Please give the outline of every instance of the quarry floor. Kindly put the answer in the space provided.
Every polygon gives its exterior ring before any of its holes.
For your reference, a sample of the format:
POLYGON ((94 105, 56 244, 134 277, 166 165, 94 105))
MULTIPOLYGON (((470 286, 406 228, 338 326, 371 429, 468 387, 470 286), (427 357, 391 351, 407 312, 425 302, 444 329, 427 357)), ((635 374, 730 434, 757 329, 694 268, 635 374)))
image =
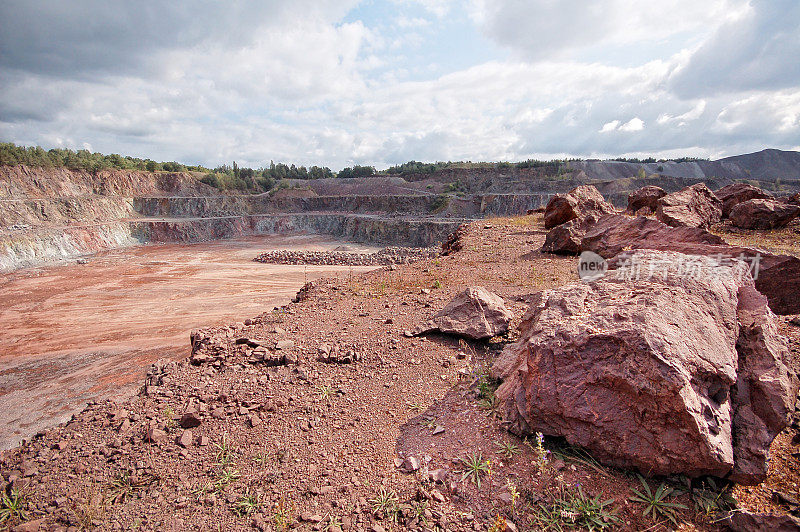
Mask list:
POLYGON ((268 265, 251 261, 257 254, 271 249, 330 250, 343 247, 353 251, 372 251, 376 248, 313 236, 259 236, 246 238, 187 245, 152 245, 107 252, 89 257, 86 264, 71 263, 17 271, 0 277, 0 449, 10 448, 44 428, 59 423, 84 407, 88 400, 111 397, 121 399, 134 393, 150 364, 161 358, 181 359, 190 353, 189 334, 193 328, 242 320, 288 302, 305 282, 324 276, 346 276, 371 269, 362 267, 268 265))

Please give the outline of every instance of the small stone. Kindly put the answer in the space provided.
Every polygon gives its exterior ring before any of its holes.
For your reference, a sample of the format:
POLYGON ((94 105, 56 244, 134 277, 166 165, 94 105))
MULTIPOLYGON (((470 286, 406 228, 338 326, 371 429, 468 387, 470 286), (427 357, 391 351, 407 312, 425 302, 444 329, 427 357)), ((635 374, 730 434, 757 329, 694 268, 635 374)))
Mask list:
POLYGON ((197 441, 198 446, 204 447, 205 446, 209 445, 210 441, 208 437, 206 436, 200 436, 197 441))
POLYGON ((167 440, 167 434, 166 432, 155 427, 150 427, 146 433, 144 438, 146 442, 155 443, 161 443, 167 440))
POLYGON ((251 427, 255 427, 259 426, 262 422, 262 421, 261 417, 257 414, 251 414, 248 418, 249 423, 251 427))
POLYGON ((445 431, 444 427, 443 427, 440 425, 436 425, 434 429, 433 430, 432 435, 436 435, 444 433, 445 431))
POLYGON ((439 482, 444 483, 448 475, 448 470, 441 468, 429 472, 430 479, 434 482, 439 482))
POLYGON ((194 411, 190 411, 183 414, 179 422, 181 427, 185 429, 189 429, 197 427, 201 424, 201 419, 198 412, 194 411))
POLYGON ((419 461, 416 457, 412 456, 408 456, 403 462, 403 468, 407 471, 412 472, 418 470, 420 466, 419 461))
POLYGON ((187 448, 191 447, 193 440, 193 435, 191 430, 184 430, 179 437, 176 438, 176 443, 182 447, 187 448))
POLYGON ((274 347, 278 350, 287 350, 291 349, 295 346, 295 342, 292 340, 280 340, 276 342, 276 347, 274 347))

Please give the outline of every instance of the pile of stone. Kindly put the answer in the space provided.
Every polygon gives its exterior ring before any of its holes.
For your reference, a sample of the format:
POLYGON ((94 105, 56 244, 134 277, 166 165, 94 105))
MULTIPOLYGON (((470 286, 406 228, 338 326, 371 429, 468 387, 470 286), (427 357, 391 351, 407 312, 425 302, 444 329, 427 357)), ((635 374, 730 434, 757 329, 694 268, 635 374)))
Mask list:
POLYGON ((385 266, 395 264, 403 264, 435 257, 437 253, 436 248, 422 248, 388 247, 374 253, 365 253, 338 251, 312 251, 274 250, 263 253, 256 257, 254 261, 271 264, 298 265, 334 265, 357 266, 385 266))

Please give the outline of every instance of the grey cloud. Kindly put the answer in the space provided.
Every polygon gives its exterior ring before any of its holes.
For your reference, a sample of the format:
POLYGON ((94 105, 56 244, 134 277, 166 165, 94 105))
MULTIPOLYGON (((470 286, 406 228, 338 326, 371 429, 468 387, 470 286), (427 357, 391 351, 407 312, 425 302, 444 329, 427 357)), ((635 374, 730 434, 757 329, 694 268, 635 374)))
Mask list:
POLYGON ((796 0, 751 0, 752 12, 745 17, 724 24, 692 56, 686 66, 675 72, 671 80, 672 89, 681 97, 693 97, 724 92, 736 92, 752 90, 777 89, 800 86, 800 3, 796 0))
MULTIPOLYGON (((245 0, 222 2, 213 0, 179 1, 144 0, 133 2, 126 1, 90 0, 67 2, 60 0, 33 1, 27 0, 9 0, 0 3, 0 17, 3 27, 0 37, 0 68, 10 68, 38 74, 49 74, 61 77, 85 77, 107 72, 116 73, 139 72, 147 66, 153 54, 210 43, 233 47, 244 46, 267 27, 302 23, 295 15, 304 11, 290 0, 245 0)), ((309 11, 326 13, 337 19, 347 11, 348 2, 302 0, 299 4, 307 4, 309 11)))

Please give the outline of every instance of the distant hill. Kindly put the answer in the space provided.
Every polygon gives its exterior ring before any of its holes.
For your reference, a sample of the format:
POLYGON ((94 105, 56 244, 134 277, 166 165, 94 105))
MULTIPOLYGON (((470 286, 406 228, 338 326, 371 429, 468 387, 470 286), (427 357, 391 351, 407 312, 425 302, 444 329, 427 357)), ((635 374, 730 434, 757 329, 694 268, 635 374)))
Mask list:
POLYGON ((774 149, 766 149, 758 152, 724 158, 717 162, 734 165, 748 173, 750 178, 763 181, 788 180, 800 180, 800 152, 794 151, 786 151, 774 149))

